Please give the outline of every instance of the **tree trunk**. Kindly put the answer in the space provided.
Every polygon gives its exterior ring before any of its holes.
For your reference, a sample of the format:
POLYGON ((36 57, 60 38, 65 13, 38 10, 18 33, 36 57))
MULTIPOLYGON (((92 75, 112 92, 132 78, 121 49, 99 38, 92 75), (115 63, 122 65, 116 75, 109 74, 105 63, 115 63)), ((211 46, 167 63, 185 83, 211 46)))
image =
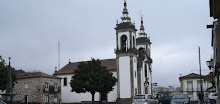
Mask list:
POLYGON ((94 101, 94 99, 95 91, 93 91, 91 92, 92 96, 92 101, 94 101))

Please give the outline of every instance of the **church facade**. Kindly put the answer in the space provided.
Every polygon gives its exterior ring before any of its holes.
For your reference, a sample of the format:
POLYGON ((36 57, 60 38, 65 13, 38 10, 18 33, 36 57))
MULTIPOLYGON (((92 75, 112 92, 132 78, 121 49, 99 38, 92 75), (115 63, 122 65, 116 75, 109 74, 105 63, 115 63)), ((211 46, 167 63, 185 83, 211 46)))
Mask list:
MULTIPOLYGON (((126 0, 124 3, 124 8, 122 13, 121 22, 116 24, 115 31, 116 29, 116 48, 114 51, 116 55, 116 59, 110 59, 100 60, 102 66, 106 66, 107 70, 113 73, 114 76, 118 79, 117 83, 114 87, 114 90, 109 93, 103 98, 103 95, 96 93, 95 96, 95 101, 106 100, 109 102, 123 102, 130 101, 137 94, 152 94, 152 68, 151 63, 152 65, 151 52, 151 44, 150 40, 144 30, 143 21, 143 16, 141 19, 141 24, 140 29, 139 36, 136 35, 137 30, 135 26, 131 21, 131 19, 128 14, 127 5, 126 0)), ((80 63, 78 62, 73 63, 69 62, 68 64, 58 71, 58 72, 54 74, 58 77, 62 78, 61 83, 61 95, 63 103, 69 103, 85 101, 91 101, 92 97, 90 93, 83 93, 79 94, 71 91, 70 81, 74 71, 80 63)))

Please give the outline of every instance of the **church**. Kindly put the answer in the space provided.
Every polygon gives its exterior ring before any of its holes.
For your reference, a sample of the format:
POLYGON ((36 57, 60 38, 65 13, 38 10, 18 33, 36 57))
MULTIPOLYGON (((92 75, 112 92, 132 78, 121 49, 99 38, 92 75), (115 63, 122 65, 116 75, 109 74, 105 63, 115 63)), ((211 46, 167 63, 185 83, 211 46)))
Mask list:
MULTIPOLYGON (((137 28, 136 30, 135 24, 131 23, 131 19, 128 14, 127 5, 126 1, 124 1, 124 8, 122 13, 121 22, 116 24, 115 31, 116 29, 116 47, 114 51, 116 55, 116 59, 109 59, 101 60, 101 65, 106 67, 106 69, 113 73, 113 76, 117 78, 117 82, 115 86, 114 85, 114 90, 105 95, 98 93, 95 94, 95 101, 99 101, 104 100, 108 102, 117 102, 122 103, 131 102, 132 98, 137 94, 152 94, 152 69, 151 48, 151 44, 150 40, 144 30, 143 21, 143 16, 141 19, 141 24, 139 33, 139 36, 136 36, 137 28)), ((69 63, 59 70, 54 75, 61 78, 61 99, 63 103, 71 103, 85 101, 91 101, 92 97, 91 93, 79 93, 71 92, 71 88, 70 84, 71 77, 75 75, 73 73, 79 64, 79 62, 75 62, 73 63, 69 62, 69 63)))

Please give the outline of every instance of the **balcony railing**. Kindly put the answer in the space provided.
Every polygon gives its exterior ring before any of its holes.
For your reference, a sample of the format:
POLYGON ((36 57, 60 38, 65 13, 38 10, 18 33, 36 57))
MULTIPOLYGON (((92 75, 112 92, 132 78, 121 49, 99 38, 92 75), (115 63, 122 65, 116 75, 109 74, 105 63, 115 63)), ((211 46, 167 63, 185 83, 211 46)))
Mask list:
MULTIPOLYGON (((201 91, 201 88, 202 87, 197 87, 197 91, 201 91)), ((202 88, 203 92, 204 90, 204 88, 202 88)))
POLYGON ((128 48, 125 50, 123 50, 121 49, 122 50, 114 49, 115 54, 116 53, 132 53, 130 52, 137 54, 138 50, 135 48, 128 48))
MULTIPOLYGON (((201 91, 201 87, 196 87, 198 88, 187 88, 183 90, 180 91, 183 91, 192 92, 196 92, 201 91)), ((203 91, 205 91, 205 88, 203 86, 203 91)))
POLYGON ((47 87, 45 87, 45 91, 49 91, 49 88, 47 87))
POLYGON ((58 91, 59 88, 58 87, 56 88, 55 86, 54 91, 54 92, 58 92, 59 90, 58 91))
POLYGON ((187 88, 187 91, 193 91, 193 88, 187 88))
POLYGON ((48 93, 59 93, 60 91, 60 87, 59 86, 55 87, 54 85, 50 85, 49 88, 44 86, 44 88, 43 92, 48 93))

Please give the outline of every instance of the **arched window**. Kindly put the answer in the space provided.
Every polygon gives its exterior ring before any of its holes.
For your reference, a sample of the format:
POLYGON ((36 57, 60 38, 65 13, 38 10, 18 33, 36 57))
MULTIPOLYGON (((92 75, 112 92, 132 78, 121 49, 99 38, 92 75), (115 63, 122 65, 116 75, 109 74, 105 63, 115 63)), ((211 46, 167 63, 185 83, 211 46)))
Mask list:
POLYGON ((141 54, 142 56, 144 53, 144 48, 140 47, 138 51, 139 55, 141 54))
POLYGON ((145 63, 145 77, 147 77, 147 65, 145 63))
POLYGON ((122 51, 126 51, 127 49, 127 36, 126 35, 122 35, 121 38, 121 49, 122 51))
POLYGON ((133 48, 135 48, 135 37, 133 35, 133 48))
POLYGON ((139 58, 140 60, 144 60, 145 58, 145 53, 144 48, 140 47, 138 51, 139 58))

